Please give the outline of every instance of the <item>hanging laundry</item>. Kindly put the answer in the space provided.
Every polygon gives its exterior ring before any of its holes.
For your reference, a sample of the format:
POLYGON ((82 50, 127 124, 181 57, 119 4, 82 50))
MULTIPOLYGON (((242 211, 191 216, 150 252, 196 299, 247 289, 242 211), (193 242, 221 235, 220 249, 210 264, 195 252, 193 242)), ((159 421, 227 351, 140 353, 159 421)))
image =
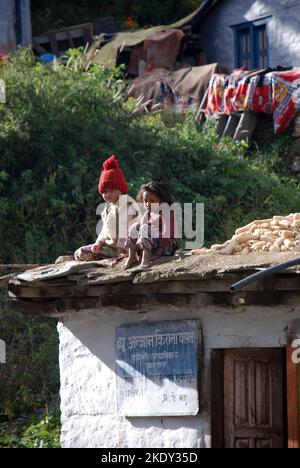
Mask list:
POLYGON ((274 127, 275 134, 285 131, 300 109, 300 69, 293 69, 273 71, 267 70, 261 70, 249 71, 242 69, 234 71, 230 76, 220 75, 215 75, 211 78, 209 86, 207 105, 205 113, 207 117, 216 114, 230 115, 234 112, 242 112, 246 111, 258 112, 273 115, 274 127))
POLYGON ((290 72, 280 72, 272 74, 272 91, 273 107, 274 109, 273 114, 274 126, 275 132, 280 133, 285 130, 296 116, 300 109, 300 67, 290 72))

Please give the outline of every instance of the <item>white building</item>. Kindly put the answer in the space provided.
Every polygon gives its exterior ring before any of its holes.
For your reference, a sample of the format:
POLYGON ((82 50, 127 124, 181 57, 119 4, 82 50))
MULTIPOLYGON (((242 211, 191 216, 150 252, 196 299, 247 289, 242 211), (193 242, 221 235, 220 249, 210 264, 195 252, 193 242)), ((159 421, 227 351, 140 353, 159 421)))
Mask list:
POLYGON ((195 28, 201 35, 201 46, 207 55, 208 63, 218 62, 230 69, 237 67, 246 66, 250 69, 283 66, 300 66, 300 21, 300 0, 219 0, 215 2, 207 2, 213 5, 206 16, 195 28))
POLYGON ((31 12, 30 7, 30 0, 0 0, 0 53, 4 53, 6 54, 15 50, 18 45, 26 46, 31 44, 32 40, 31 12))
POLYGON ((9 287, 12 304, 24 313, 55 316, 59 318, 62 431, 62 445, 66 448, 174 448, 231 447, 237 448, 260 447, 268 448, 299 447, 299 407, 300 371, 292 357, 294 340, 300 338, 299 269, 291 270, 244 288, 242 292, 232 294, 229 289, 232 283, 267 265, 277 264, 295 257, 294 253, 268 254, 249 254, 246 266, 238 256, 178 256, 166 262, 162 260, 145 272, 122 271, 119 267, 111 268, 105 263, 67 263, 42 267, 18 275, 10 281, 9 287))

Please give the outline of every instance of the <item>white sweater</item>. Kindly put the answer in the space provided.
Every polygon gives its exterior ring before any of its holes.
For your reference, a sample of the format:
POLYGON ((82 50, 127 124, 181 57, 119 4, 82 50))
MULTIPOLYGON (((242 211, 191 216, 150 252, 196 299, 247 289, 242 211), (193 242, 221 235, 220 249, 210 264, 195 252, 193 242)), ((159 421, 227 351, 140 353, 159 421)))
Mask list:
POLYGON ((134 217, 128 214, 130 205, 128 202, 127 209, 127 213, 120 213, 120 209, 119 205, 115 205, 107 204, 106 208, 102 212, 101 216, 103 224, 102 229, 96 241, 96 243, 102 242, 109 246, 113 248, 124 248, 128 235, 129 230, 132 224, 139 221, 139 217, 134 217), (127 217, 128 222, 125 239, 119 236, 119 222, 121 215, 127 217))

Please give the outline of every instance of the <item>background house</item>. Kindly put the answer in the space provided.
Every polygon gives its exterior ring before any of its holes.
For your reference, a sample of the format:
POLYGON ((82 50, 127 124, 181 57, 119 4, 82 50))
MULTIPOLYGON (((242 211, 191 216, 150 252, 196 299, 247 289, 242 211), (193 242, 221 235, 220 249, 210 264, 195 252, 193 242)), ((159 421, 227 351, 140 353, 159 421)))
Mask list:
POLYGON ((0 9, 1 13, 0 18, 0 53, 8 53, 14 51, 17 47, 19 45, 25 46, 31 44, 32 36, 31 16, 30 5, 30 0, 0 0, 0 9))
POLYGON ((299 20, 300 14, 300 4, 298 0, 220 0, 211 9, 207 16, 196 27, 201 36, 201 45, 207 55, 208 63, 218 62, 230 69, 243 66, 252 69, 263 67, 275 67, 279 65, 288 66, 300 66, 300 50, 299 46, 300 36, 299 20))

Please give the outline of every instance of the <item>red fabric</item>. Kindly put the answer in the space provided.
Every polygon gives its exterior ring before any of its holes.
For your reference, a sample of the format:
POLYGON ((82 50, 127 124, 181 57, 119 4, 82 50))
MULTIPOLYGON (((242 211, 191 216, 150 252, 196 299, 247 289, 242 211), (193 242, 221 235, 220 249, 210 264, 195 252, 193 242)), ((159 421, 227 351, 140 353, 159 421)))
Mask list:
POLYGON ((260 112, 272 115, 273 111, 272 98, 271 94, 270 85, 266 78, 261 86, 252 85, 252 82, 249 86, 248 99, 247 97, 248 109, 245 110, 250 110, 254 112, 260 112), (250 88, 254 88, 253 90, 250 88))
POLYGON ((151 36, 145 39, 144 46, 145 56, 147 66, 151 65, 155 68, 167 68, 171 69, 174 64, 179 53, 182 40, 185 35, 181 30, 173 29, 168 29, 170 30, 156 32, 151 36))
POLYGON ((176 236, 176 222, 175 218, 174 211, 170 211, 170 217, 164 218, 166 217, 161 216, 160 231, 160 246, 166 248, 170 245, 170 240, 174 240, 176 236))
POLYGON ((146 70, 147 73, 152 72, 154 69, 154 67, 152 63, 151 63, 147 65, 146 70))
POLYGON ((122 171, 119 166, 117 158, 113 154, 108 160, 104 162, 103 167, 103 171, 101 174, 98 187, 99 193, 104 193, 105 190, 120 190, 122 194, 128 194, 128 185, 126 181, 125 177, 122 171))
POLYGON ((206 113, 207 118, 214 113, 229 115, 235 112, 251 111, 269 114, 273 116, 274 126, 275 133, 280 133, 284 131, 295 117, 300 110, 300 68, 295 68, 288 71, 273 71, 266 73, 262 70, 248 72, 244 70, 239 76, 235 76, 236 72, 228 77, 221 75, 214 75, 210 81, 206 113))
POLYGON ((160 246, 166 248, 169 246, 171 240, 175 239, 177 235, 176 228, 176 222, 175 218, 174 211, 170 211, 170 213, 165 213, 164 215, 161 211, 159 214, 155 214, 149 211, 146 211, 143 216, 141 220, 141 225, 148 225, 149 229, 148 234, 150 239, 160 239, 160 246))
POLYGON ((3 61, 5 61, 7 58, 8 57, 4 54, 0 53, 0 62, 3 61))
POLYGON ((128 68, 128 72, 133 75, 138 75, 138 65, 140 60, 144 60, 146 62, 147 72, 157 68, 161 68, 172 69, 175 63, 181 47, 181 43, 185 35, 180 29, 168 29, 157 32, 145 39, 143 43, 137 45, 133 48, 130 59, 128 68))
POLYGON ((272 86, 272 96, 273 116, 275 132, 278 133, 282 133, 296 116, 300 109, 300 68, 295 68, 290 71, 273 74, 271 86, 272 86))

